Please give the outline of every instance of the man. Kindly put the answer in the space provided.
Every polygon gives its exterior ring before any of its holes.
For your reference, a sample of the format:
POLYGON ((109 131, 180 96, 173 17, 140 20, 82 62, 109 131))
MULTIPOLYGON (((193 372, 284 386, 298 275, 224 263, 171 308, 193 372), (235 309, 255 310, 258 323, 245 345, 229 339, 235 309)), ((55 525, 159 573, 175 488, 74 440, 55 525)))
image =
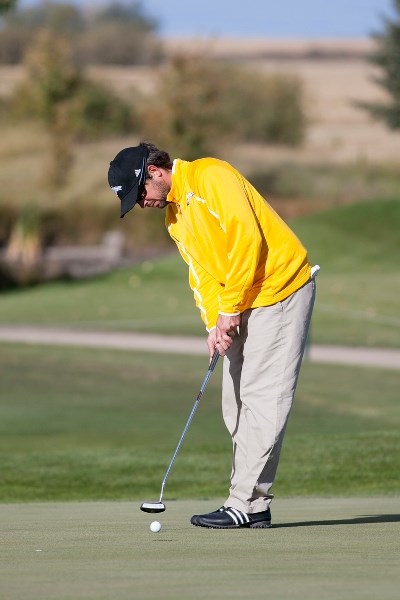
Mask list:
POLYGON ((161 151, 152 144, 143 143, 138 146, 122 150, 109 165, 109 184, 121 200, 121 218, 137 204, 142 208, 166 208, 166 226, 189 270, 189 282, 208 333, 207 343, 211 357, 216 349, 224 356, 222 396, 223 417, 233 443, 233 460, 229 495, 223 507, 212 513, 192 516, 192 524, 209 528, 271 527, 270 503, 273 497, 270 490, 274 481, 285 430, 297 383, 315 296, 314 274, 320 267, 311 268, 305 249, 295 235, 248 181, 228 163, 214 158, 205 158, 189 162, 177 159, 172 162, 167 152, 161 151))

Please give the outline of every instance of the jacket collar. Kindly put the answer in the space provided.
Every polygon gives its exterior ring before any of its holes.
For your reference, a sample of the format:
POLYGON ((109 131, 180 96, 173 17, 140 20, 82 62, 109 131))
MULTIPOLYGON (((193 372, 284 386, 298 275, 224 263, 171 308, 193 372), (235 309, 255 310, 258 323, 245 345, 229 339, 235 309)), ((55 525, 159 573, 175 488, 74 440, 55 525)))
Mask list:
POLYGON ((181 201, 181 198, 187 178, 187 172, 190 162, 179 159, 175 159, 173 162, 172 171, 172 182, 171 189, 167 197, 167 201, 177 204, 181 201))

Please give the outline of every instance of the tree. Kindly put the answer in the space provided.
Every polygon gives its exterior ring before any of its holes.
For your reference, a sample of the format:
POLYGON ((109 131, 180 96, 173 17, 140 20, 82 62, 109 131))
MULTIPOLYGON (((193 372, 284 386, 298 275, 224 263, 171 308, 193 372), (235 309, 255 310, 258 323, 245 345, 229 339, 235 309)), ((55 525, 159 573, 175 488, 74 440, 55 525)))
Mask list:
POLYGON ((16 6, 16 0, 0 0, 0 14, 4 13, 12 9, 16 6))
POLYGON ((117 64, 122 65, 153 64, 159 62, 162 56, 161 44, 154 34, 157 28, 157 22, 145 14, 140 2, 131 2, 124 3, 116 1, 107 5, 94 14, 88 22, 87 30, 80 40, 77 49, 77 54, 83 64, 91 64, 108 65, 117 64))
POLYGON ((146 100, 141 121, 143 137, 148 137, 156 140, 157 145, 171 148, 173 154, 181 154, 189 161, 212 153, 215 142, 226 130, 225 119, 221 119, 221 100, 224 89, 224 78, 219 63, 193 56, 176 55, 161 73, 154 96, 146 100))
POLYGON ((140 2, 130 2, 126 3, 115 1, 107 5, 97 13, 94 20, 98 22, 108 22, 130 23, 135 25, 138 30, 141 29, 147 32, 151 32, 157 29, 158 24, 156 20, 146 15, 140 2))
POLYGON ((84 15, 81 9, 73 4, 68 2, 59 2, 43 0, 36 4, 22 8, 10 15, 6 23, 10 25, 18 26, 34 34, 40 29, 47 28, 64 35, 72 34, 82 31, 85 26, 85 20, 84 15))
POLYGON ((39 31, 44 28, 68 38, 72 50, 74 61, 82 66, 89 64, 153 64, 160 61, 162 57, 161 43, 156 36, 157 22, 146 15, 140 2, 129 0, 125 2, 113 2, 88 11, 71 0, 39 0, 36 4, 5 12, 5 7, 14 5, 17 0, 0 0, 0 13, 4 12, 0 29, 0 64, 19 64, 39 31))
POLYGON ((43 29, 37 36, 24 62, 26 77, 16 88, 10 102, 10 111, 17 118, 35 118, 43 123, 50 139, 50 159, 46 169, 46 181, 53 186, 61 187, 65 184, 73 161, 73 144, 77 141, 98 139, 112 135, 129 133, 133 127, 133 111, 125 102, 105 87, 88 79, 83 70, 76 66, 71 56, 72 50, 67 38, 57 34, 53 30, 43 29))
POLYGON ((18 91, 31 106, 35 108, 37 114, 45 124, 50 136, 51 147, 50 160, 46 170, 46 181, 50 184, 56 186, 62 186, 65 182, 72 164, 72 140, 69 128, 69 103, 76 93, 79 87, 81 79, 81 73, 73 64, 70 57, 70 49, 67 41, 50 30, 43 29, 38 35, 35 43, 31 48, 25 62, 28 76, 27 80, 18 91))
POLYGON ((76 49, 76 40, 84 29, 86 25, 84 16, 81 10, 72 4, 55 2, 43 0, 32 6, 22 7, 16 10, 10 11, 3 17, 0 32, 0 64, 18 64, 22 62, 30 46, 34 43, 39 31, 46 29, 53 31, 59 35, 68 36, 72 48, 76 49))
POLYGON ((280 75, 271 75, 198 55, 187 55, 177 54, 160 71, 155 92, 140 100, 142 106, 137 107, 142 112, 139 121, 142 137, 154 140, 158 146, 170 148, 172 154, 183 156, 189 160, 217 153, 222 144, 244 142, 275 144, 300 145, 305 134, 306 118, 303 108, 303 97, 301 83, 297 78, 280 75))
POLYGON ((388 101, 380 103, 365 103, 359 104, 377 119, 384 121, 389 128, 394 129, 400 129, 400 0, 393 0, 394 14, 392 18, 384 17, 384 31, 372 35, 376 42, 376 48, 369 58, 370 62, 374 64, 380 69, 381 74, 374 79, 385 91, 388 97, 388 101))

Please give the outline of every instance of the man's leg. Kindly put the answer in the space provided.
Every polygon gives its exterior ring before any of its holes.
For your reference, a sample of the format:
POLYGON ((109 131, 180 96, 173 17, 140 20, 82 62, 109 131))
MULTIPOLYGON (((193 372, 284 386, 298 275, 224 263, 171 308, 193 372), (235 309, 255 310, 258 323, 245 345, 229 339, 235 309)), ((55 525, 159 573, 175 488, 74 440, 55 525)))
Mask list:
POLYGON ((246 311, 243 316, 241 335, 237 337, 224 360, 223 381, 223 413, 225 422, 233 440, 233 460, 230 495, 224 504, 249 514, 267 510, 271 500, 269 492, 274 480, 279 460, 285 430, 295 391, 312 311, 315 293, 315 282, 311 281, 287 299, 272 306, 246 311))

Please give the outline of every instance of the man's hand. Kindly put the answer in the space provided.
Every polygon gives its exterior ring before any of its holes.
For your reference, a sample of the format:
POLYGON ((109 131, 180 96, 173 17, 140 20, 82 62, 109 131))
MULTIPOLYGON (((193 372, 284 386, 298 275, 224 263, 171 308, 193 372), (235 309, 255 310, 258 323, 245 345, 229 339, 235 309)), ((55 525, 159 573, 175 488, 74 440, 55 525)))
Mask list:
POLYGON ((212 356, 217 348, 220 355, 224 356, 226 352, 230 347, 234 337, 237 333, 241 320, 241 315, 231 316, 219 315, 215 329, 210 332, 207 340, 210 356, 212 356))

